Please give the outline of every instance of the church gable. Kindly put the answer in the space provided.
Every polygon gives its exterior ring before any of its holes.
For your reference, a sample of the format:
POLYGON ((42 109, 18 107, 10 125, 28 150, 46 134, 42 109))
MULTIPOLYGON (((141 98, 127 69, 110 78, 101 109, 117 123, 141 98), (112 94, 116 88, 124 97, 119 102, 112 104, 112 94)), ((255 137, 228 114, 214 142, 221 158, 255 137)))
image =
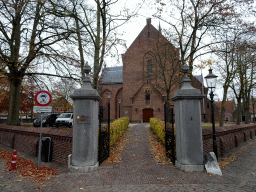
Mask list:
POLYGON ((145 21, 147 21, 146 25, 142 30, 137 37, 130 46, 127 50, 125 54, 128 53, 136 47, 138 46, 142 46, 139 44, 144 44, 145 42, 149 42, 156 39, 156 38, 163 37, 163 36, 160 31, 155 28, 151 23, 151 18, 149 18, 145 21))
MULTIPOLYGON (((155 28, 151 23, 151 19, 147 19, 147 23, 146 25, 122 57, 123 65, 123 76, 124 88, 124 92, 130 99, 137 92, 139 87, 140 87, 146 82, 153 84, 158 88, 161 83, 160 89, 165 86, 162 80, 161 74, 164 73, 160 70, 165 70, 164 74, 168 75, 174 71, 173 73, 178 73, 179 69, 178 59, 178 50, 162 35, 160 31, 155 28), (163 63, 165 66, 163 69, 163 63)), ((127 100, 125 105, 130 105, 131 101, 127 100)), ((168 82, 169 75, 167 78, 165 78, 168 82)))
POLYGON ((162 102, 164 102, 164 97, 162 93, 155 88, 150 84, 148 83, 144 83, 137 91, 132 97, 132 104, 135 104, 139 102, 147 102, 145 103, 150 104, 150 102, 154 104, 158 100, 160 100, 160 104, 162 102))

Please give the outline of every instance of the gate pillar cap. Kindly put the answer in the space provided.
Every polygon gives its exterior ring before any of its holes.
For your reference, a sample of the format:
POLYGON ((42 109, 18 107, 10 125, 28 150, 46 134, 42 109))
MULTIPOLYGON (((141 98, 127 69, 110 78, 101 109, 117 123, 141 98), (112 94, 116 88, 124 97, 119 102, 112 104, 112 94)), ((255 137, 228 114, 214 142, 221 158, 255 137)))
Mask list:
POLYGON ((207 95, 202 95, 200 90, 199 89, 195 89, 191 84, 191 80, 189 76, 188 78, 189 66, 185 64, 185 65, 182 66, 182 71, 184 74, 184 76, 182 80, 182 85, 181 89, 175 92, 173 97, 169 99, 173 100, 172 101, 184 99, 201 99, 205 97, 207 95))
POLYGON ((69 96, 74 100, 101 100, 101 98, 97 90, 92 88, 91 84, 91 80, 89 76, 89 72, 91 71, 91 67, 86 63, 86 65, 84 67, 85 77, 83 78, 82 85, 80 89, 75 89, 72 95, 69 96))

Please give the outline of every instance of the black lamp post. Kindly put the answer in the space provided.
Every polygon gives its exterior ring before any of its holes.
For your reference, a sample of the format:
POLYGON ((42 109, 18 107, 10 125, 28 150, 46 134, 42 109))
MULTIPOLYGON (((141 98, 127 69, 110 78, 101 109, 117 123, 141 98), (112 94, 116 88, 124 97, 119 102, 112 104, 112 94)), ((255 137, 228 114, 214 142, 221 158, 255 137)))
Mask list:
POLYGON ((210 89, 211 106, 211 111, 212 115, 211 113, 212 127, 213 131, 212 135, 213 141, 213 150, 215 154, 217 159, 218 159, 217 143, 216 136, 215 128, 214 111, 214 106, 213 101, 214 103, 213 99, 214 95, 213 92, 216 87, 217 76, 212 73, 212 69, 210 67, 209 72, 209 74, 205 77, 208 89, 209 87, 210 89))
POLYGON ((108 133, 110 133, 110 102, 111 96, 111 92, 110 91, 108 92, 107 93, 108 107, 108 133))
POLYGON ((118 99, 119 107, 119 119, 120 117, 120 110, 121 98, 118 99))

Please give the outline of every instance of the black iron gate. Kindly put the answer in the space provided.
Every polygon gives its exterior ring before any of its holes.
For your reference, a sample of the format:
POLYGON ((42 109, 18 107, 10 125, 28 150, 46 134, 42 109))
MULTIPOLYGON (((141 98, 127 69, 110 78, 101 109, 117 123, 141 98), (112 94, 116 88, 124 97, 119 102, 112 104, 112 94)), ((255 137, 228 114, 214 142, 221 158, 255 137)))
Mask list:
POLYGON ((109 157, 110 151, 110 107, 109 102, 105 107, 101 106, 99 106, 99 133, 98 150, 98 160, 100 164, 106 159, 109 157), (108 121, 108 125, 102 126, 103 114, 106 113, 107 113, 108 121))
POLYGON ((173 108, 172 108, 168 105, 165 102, 165 108, 164 106, 165 112, 165 140, 166 156, 171 159, 172 163, 175 164, 175 158, 176 154, 175 149, 175 140, 174 123, 174 115, 173 108))

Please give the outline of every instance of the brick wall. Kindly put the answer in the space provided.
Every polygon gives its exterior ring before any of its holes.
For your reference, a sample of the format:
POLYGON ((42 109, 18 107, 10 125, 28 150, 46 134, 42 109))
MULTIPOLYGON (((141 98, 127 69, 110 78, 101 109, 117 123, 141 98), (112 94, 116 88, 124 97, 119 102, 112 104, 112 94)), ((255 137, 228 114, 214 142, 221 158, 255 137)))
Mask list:
MULTIPOLYGON (((16 126, 0 125, 0 143, 12 148, 16 149, 16 150, 25 152, 31 155, 36 156, 38 155, 38 146, 40 134, 40 129, 38 128, 16 126)), ((51 137, 52 147, 52 160, 58 163, 62 164, 67 165, 68 161, 68 155, 72 153, 72 137, 73 133, 72 131, 55 129, 49 128, 42 128, 42 137, 51 137)))
MULTIPOLYGON (((0 143, 17 150, 22 151, 34 156, 37 156, 38 143, 40 134, 40 129, 36 128, 17 126, 0 125, 0 143)), ((216 128, 218 147, 218 152, 219 156, 223 156, 228 152, 242 143, 255 138, 256 134, 256 124, 250 124, 248 125, 236 125, 224 127, 216 128)), ((51 137, 52 143, 52 160, 60 164, 67 165, 68 161, 68 155, 72 153, 72 131, 55 129, 49 128, 43 128, 42 132, 45 137, 51 137)), ((205 153, 213 151, 212 146, 212 129, 202 129, 203 135, 203 149, 205 153)))
MULTIPOLYGON (((216 128, 217 141, 218 145, 218 155, 221 156, 225 155, 226 153, 243 143, 251 139, 254 139, 256 135, 256 124, 249 124, 245 125, 238 125, 240 126, 235 125, 216 128)), ((203 134, 203 147, 204 153, 210 152, 213 151, 212 143, 212 129, 204 129, 202 130, 203 134)))

